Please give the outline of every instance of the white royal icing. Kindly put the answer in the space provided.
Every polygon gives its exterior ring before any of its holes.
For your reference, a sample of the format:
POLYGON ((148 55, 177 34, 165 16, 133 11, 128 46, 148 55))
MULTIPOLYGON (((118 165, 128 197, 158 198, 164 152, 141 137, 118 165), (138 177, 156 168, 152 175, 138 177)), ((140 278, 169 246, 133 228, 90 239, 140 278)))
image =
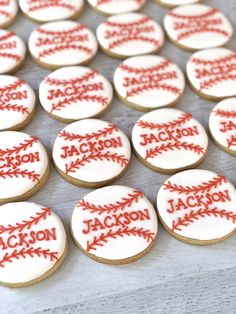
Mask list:
POLYGON ((224 100, 215 106, 211 113, 209 121, 209 127, 212 135, 218 143, 228 150, 235 152, 236 150, 236 98, 231 98, 224 100))
POLYGON ((132 140, 134 148, 138 155, 149 164, 160 169, 167 170, 176 170, 190 166, 200 161, 206 152, 208 144, 208 138, 204 129, 200 123, 192 117, 192 115, 176 109, 158 109, 142 116, 135 124, 132 133, 132 140))
POLYGON ((177 65, 168 59, 158 56, 139 56, 130 58, 121 63, 116 70, 114 76, 114 84, 117 91, 120 96, 127 101, 144 108, 154 108, 161 107, 172 104, 174 102, 180 97, 183 92, 185 85, 184 75, 177 65))
POLYGON ((236 229, 236 211, 235 207, 236 197, 236 191, 232 184, 227 181, 225 177, 218 175, 213 172, 205 170, 195 170, 190 170, 179 173, 169 178, 162 186, 157 195, 157 206, 160 217, 169 229, 176 234, 186 238, 204 241, 215 240, 226 236, 236 229))
POLYGON ((44 206, 28 202, 18 202, 16 203, 10 203, 0 206, 0 282, 7 284, 26 284, 44 275, 56 265, 64 253, 66 245, 66 234, 62 223, 59 217, 51 211, 51 209, 44 206))
POLYGON ((109 52, 119 56, 126 57, 131 56, 151 53, 156 51, 160 49, 163 44, 164 40, 164 34, 162 28, 155 21, 148 17, 142 14, 136 13, 130 13, 126 14, 115 15, 110 17, 104 22, 99 25, 97 29, 97 38, 100 44, 103 48, 109 52))
POLYGON ((201 51, 194 53, 187 63, 187 74, 190 82, 195 89, 205 95, 205 96, 217 98, 222 98, 234 96, 236 95, 236 53, 228 49, 222 48, 215 48, 201 51))
POLYGON ((34 108, 35 104, 35 95, 32 89, 25 81, 13 76, 1 75, 0 78, 0 130, 9 129, 13 128, 18 125, 24 122, 31 114, 34 108))
POLYGON ((18 10, 18 8, 16 0, 1 0, 0 5, 0 27, 3 27, 9 23, 16 17, 18 10))
POLYGON ((40 181, 45 173, 48 166, 48 157, 45 149, 36 137, 34 137, 22 132, 9 131, 0 132, 0 141, 1 145, 0 150, 0 201, 20 196, 34 188, 40 181))
POLYGON ((82 8, 84 4, 84 0, 27 0, 19 0, 19 5, 24 14, 33 19, 40 22, 46 22, 65 19, 75 16, 82 8))
POLYGON ((75 67, 66 67, 55 71, 47 76, 41 83, 39 89, 39 95, 40 101, 45 110, 59 118, 65 119, 76 120, 93 117, 104 111, 111 102, 113 95, 112 87, 108 80, 96 70, 84 67, 75 67))
POLYGON ((146 0, 88 0, 89 4, 96 9, 106 14, 118 14, 135 11, 139 10, 145 4, 146 0))
POLYGON ((120 174, 128 165, 131 155, 130 143, 127 137, 118 127, 111 123, 95 119, 85 119, 73 123, 67 126, 60 132, 55 141, 53 149, 53 158, 56 165, 63 173, 75 179, 87 182, 103 182, 114 178, 120 174))
POLYGON ((155 0, 158 2, 162 4, 164 4, 170 6, 177 6, 191 4, 197 3, 201 1, 202 0, 155 0))
POLYGON ((56 22, 46 23, 33 31, 29 39, 29 49, 34 58, 38 59, 39 61, 50 65, 59 66, 74 65, 83 63, 88 61, 95 56, 98 47, 96 39, 93 33, 85 25, 72 21, 58 21, 56 22))
POLYGON ((23 60, 25 56, 26 52, 26 48, 24 43, 21 38, 20 38, 14 33, 10 31, 6 30, 0 30, 0 74, 2 74, 10 72, 14 70, 23 60))
POLYGON ((187 48, 197 50, 225 45, 230 39, 232 37, 233 31, 231 24, 224 14, 217 9, 201 4, 195 4, 191 5, 181 6, 174 9, 165 16, 164 22, 164 26, 170 38, 179 44, 187 48))
POLYGON ((156 213, 152 205, 145 196, 141 192, 129 187, 123 186, 109 186, 91 192, 79 201, 75 207, 72 217, 71 224, 72 233, 77 243, 87 252, 94 255, 98 258, 110 260, 120 260, 132 257, 143 252, 153 241, 157 233, 158 225, 156 213))

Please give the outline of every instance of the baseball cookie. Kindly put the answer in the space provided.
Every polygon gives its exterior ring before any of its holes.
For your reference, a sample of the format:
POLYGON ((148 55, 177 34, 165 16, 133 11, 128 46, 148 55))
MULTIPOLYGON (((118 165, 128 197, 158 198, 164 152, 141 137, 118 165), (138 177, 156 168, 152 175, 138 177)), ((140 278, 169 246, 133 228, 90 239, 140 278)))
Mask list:
POLYGON ((0 131, 7 130, 19 130, 25 127, 31 120, 33 116, 35 109, 35 104, 36 98, 33 90, 25 81, 13 76, 0 75, 0 131))
POLYGON ((14 72, 18 70, 23 64, 25 59, 26 53, 26 48, 24 43, 21 38, 20 38, 14 33, 10 31, 6 30, 0 30, 0 74, 9 73, 9 74, 14 72))
POLYGON ((183 5, 191 4, 195 4, 200 2, 203 0, 155 0, 158 4, 162 5, 168 8, 170 8, 183 5))
POLYGON ((236 53, 228 49, 222 48, 217 48, 213 49, 210 49, 197 52, 193 55, 187 63, 187 75, 191 86, 197 94, 204 98, 212 100, 221 100, 228 97, 236 96, 236 53))
POLYGON ((233 29, 231 24, 225 16, 217 9, 201 4, 192 4, 194 5, 181 6, 174 9, 165 16, 164 21, 164 26, 170 40, 172 41, 180 47, 189 50, 197 50, 214 47, 222 46, 229 42, 233 34, 233 29))
POLYGON ((39 89, 39 95, 40 101, 44 109, 54 118, 66 122, 70 122, 82 119, 101 116, 108 108, 112 100, 113 94, 112 87, 108 80, 97 71, 89 68, 74 66, 72 67, 65 67, 50 74, 41 82, 39 89))
POLYGON ((101 48, 104 52, 113 57, 120 58, 126 58, 131 56, 154 53, 158 52, 161 48, 164 42, 164 34, 162 28, 155 21, 148 17, 142 14, 136 13, 130 13, 126 14, 115 15, 110 17, 104 22, 99 25, 97 29, 97 38, 101 48))
POLYGON ((65 180, 73 184, 85 187, 100 187, 108 184, 119 178, 127 169, 131 156, 131 152, 129 140, 123 132, 115 125, 104 121, 93 119, 85 119, 73 123, 64 128, 59 134, 55 141, 53 149, 53 158, 56 168, 65 180))
POLYGON ((205 170, 189 170, 177 174, 168 179, 163 185, 159 191, 157 197, 157 205, 159 216, 166 230, 177 239, 187 243, 202 245, 213 244, 224 240, 233 234, 236 229, 236 211, 235 207, 236 197, 236 191, 232 184, 227 181, 225 177, 218 175, 213 172, 205 170))
POLYGON ((26 202, 18 202, 16 203, 10 203, 0 206, 0 219, 1 223, 0 228, 0 284, 12 287, 23 287, 35 284, 45 279, 53 273, 61 264, 66 254, 67 249, 66 238, 66 234, 62 223, 59 217, 50 210, 52 209, 34 203, 26 202))
POLYGON ((222 149, 226 152, 235 156, 236 156, 236 98, 230 98, 225 100, 224 100, 217 105, 215 107, 212 111, 210 117, 209 122, 209 126, 210 132, 215 143, 222 149))
POLYGON ((18 10, 18 8, 16 0, 2 0, 0 3, 0 28, 6 28, 11 25, 14 21, 16 17, 18 10))
POLYGON ((142 116, 135 124, 132 133, 132 141, 135 152, 139 160, 145 165, 155 171, 163 173, 173 173, 196 166, 202 162, 206 154, 208 145, 208 137, 203 127, 198 121, 193 118, 191 114, 183 112, 179 110, 167 108, 169 109, 161 109, 153 111, 142 116))
POLYGON ((123 103, 137 110, 142 110, 146 111, 160 107, 174 105, 180 98, 183 93, 185 85, 185 79, 183 74, 179 67, 170 60, 159 56, 150 55, 148 56, 140 56, 129 58, 119 65, 114 74, 114 85, 118 96, 123 103))
POLYGON ((140 258, 148 252, 152 246, 157 235, 158 225, 155 209, 142 192, 126 186, 109 186, 91 192, 79 201, 75 207, 72 217, 71 224, 72 235, 76 244, 85 254, 99 262, 114 264, 123 264, 132 262, 140 258))
POLYGON ((45 183, 49 174, 49 160, 45 149, 38 139, 25 133, 12 131, 4 131, 0 133, 0 141, 1 145, 0 150, 0 204, 27 199, 42 187, 45 183))
POLYGON ((19 0, 19 5, 24 15, 36 22, 42 23, 47 22, 58 20, 70 19, 77 18, 80 14, 83 8, 84 4, 84 0, 19 0))
POLYGON ((144 4, 145 4, 146 0, 88 0, 88 3, 98 12, 106 15, 119 14, 140 10, 144 4))
POLYGON ((98 47, 96 39, 93 33, 85 25, 72 21, 58 21, 45 24, 33 31, 29 39, 29 50, 34 60, 40 65, 49 69, 55 69, 62 66, 76 65, 88 63, 92 60, 97 52, 98 47))

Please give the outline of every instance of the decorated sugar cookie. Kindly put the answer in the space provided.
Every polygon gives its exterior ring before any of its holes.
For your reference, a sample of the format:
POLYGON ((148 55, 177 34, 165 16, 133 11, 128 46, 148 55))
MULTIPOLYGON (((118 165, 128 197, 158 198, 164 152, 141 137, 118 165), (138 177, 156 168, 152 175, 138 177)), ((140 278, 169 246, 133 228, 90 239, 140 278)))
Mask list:
POLYGON ((96 39, 93 33, 85 25, 72 21, 58 21, 45 24, 35 29, 32 33, 29 39, 29 50, 34 60, 40 65, 49 69, 55 69, 59 67, 64 66, 83 64, 90 62, 95 55, 98 48, 96 39))
POLYGON ((22 132, 8 131, 0 132, 0 144, 1 142, 0 151, 0 204, 15 201, 24 200, 28 198, 44 185, 49 175, 49 163, 46 150, 36 137, 34 137, 22 132))
POLYGON ((115 264, 122 264, 132 262, 138 259, 148 252, 152 245, 157 235, 158 225, 156 213, 152 205, 141 191, 125 186, 109 186, 91 192, 79 201, 75 207, 72 217, 71 224, 71 231, 76 244, 90 257, 100 262, 115 264))
POLYGON ((158 52, 161 48, 164 42, 164 34, 162 29, 155 21, 148 17, 142 14, 136 13, 130 13, 126 14, 115 15, 110 17, 104 22, 99 25, 97 29, 97 38, 100 45, 103 50, 108 54, 114 57, 123 58, 131 56, 154 53, 158 52))
POLYGON ((190 50, 199 50, 207 48, 223 46, 230 40, 233 34, 233 29, 231 24, 225 16, 217 9, 201 4, 192 4, 194 5, 180 6, 173 10, 166 15, 164 21, 164 27, 170 39, 180 47, 190 50))
POLYGON ((107 110, 113 96, 113 92, 112 87, 108 80, 96 70, 84 67, 73 66, 75 67, 65 67, 50 74, 40 83, 39 94, 40 101, 44 109, 54 118, 67 122, 73 121, 81 119, 99 116, 107 110))
POLYGON ((124 133, 114 124, 100 120, 92 119, 86 119, 72 123, 61 130, 55 141, 53 149, 53 158, 56 168, 63 178, 73 184, 85 187, 98 187, 106 185, 114 181, 126 171, 130 160, 131 154, 130 144, 128 139, 124 133))
POLYGON ((103 14, 107 15, 118 14, 135 11, 140 10, 144 4, 145 4, 146 0, 88 0, 88 3, 97 11, 103 14))
POLYGON ((157 3, 167 7, 174 7, 184 5, 191 4, 195 4, 201 2, 201 0, 155 0, 157 3))
POLYGON ((51 0, 53 1, 45 0, 19 0, 19 4, 21 9, 25 16, 26 16, 32 20, 40 23, 53 21, 73 18, 77 18, 80 14, 83 8, 84 0, 51 0))
POLYGON ((16 71, 22 66, 25 59, 26 52, 26 48, 24 43, 21 38, 20 38, 14 33, 10 31, 6 30, 1 30, 0 28, 0 74, 8 73, 12 73, 16 71))
POLYGON ((142 116, 135 124, 132 133, 132 143, 137 156, 143 164, 155 171, 166 173, 172 173, 198 165, 205 157, 208 145, 208 138, 204 129, 200 123, 192 117, 191 113, 186 113, 182 111, 168 108, 169 109, 161 109, 153 111, 142 116))
POLYGON ((215 48, 197 52, 190 58, 187 64, 187 75, 190 83, 193 89, 201 96, 207 99, 220 100, 229 97, 236 96, 236 53, 228 49, 222 48, 215 48))
POLYGON ((209 128, 212 136, 217 145, 225 151, 231 154, 236 156, 236 98, 231 98, 224 100, 215 106, 211 113, 209 121, 209 128))
POLYGON ((16 16, 18 11, 18 8, 16 0, 2 0, 0 3, 0 28, 6 28, 12 24, 15 19, 16 16))
POLYGON ((227 238, 235 232, 236 228, 236 211, 235 207, 236 197, 236 191, 232 184, 228 182, 226 178, 213 172, 205 170, 189 170, 177 174, 168 179, 162 186, 157 195, 157 205, 159 216, 165 228, 171 235, 180 240, 189 243, 203 245, 217 243, 227 238))
POLYGON ((0 131, 7 130, 19 130, 25 127, 31 120, 33 116, 35 109, 35 104, 36 98, 34 92, 30 86, 23 80, 13 76, 0 75, 0 131))
POLYGON ((28 202, 18 202, 16 203, 10 203, 0 206, 0 284, 12 287, 20 287, 32 285, 46 278, 56 270, 62 262, 66 254, 66 235, 63 224, 60 219, 51 209, 44 206, 28 202))
POLYGON ((177 65, 174 64, 171 60, 158 56, 150 55, 152 56, 138 56, 127 59, 119 65, 114 74, 114 85, 120 99, 126 104, 137 110, 148 110, 156 108, 175 104, 179 99, 184 91, 185 83, 184 75, 177 65))

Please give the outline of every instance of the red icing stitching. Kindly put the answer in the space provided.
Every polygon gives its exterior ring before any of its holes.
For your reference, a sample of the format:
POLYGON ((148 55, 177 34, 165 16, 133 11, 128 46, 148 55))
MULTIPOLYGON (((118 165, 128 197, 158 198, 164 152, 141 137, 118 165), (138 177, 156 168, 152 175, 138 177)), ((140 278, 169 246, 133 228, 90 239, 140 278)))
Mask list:
POLYGON ((129 73, 138 74, 143 74, 157 72, 161 70, 163 70, 171 65, 172 65, 172 61, 168 59, 165 60, 154 66, 144 68, 140 67, 138 68, 130 66, 124 63, 120 64, 119 67, 120 69, 129 73))
POLYGON ((113 131, 118 131, 118 127, 116 125, 110 124, 108 126, 101 130, 99 130, 96 132, 88 133, 84 135, 77 134, 66 132, 68 131, 63 130, 59 133, 59 137, 63 137, 65 141, 66 140, 69 141, 73 141, 75 140, 80 142, 84 140, 88 141, 93 140, 91 139, 97 140, 102 137, 106 137, 107 135, 112 134, 113 131))
POLYGON ((37 28, 36 31, 41 34, 46 35, 52 36, 57 35, 61 36, 66 35, 70 35, 74 33, 80 32, 86 29, 86 26, 82 24, 80 24, 76 26, 67 30, 61 31, 53 31, 47 30, 41 27, 37 28))
POLYGON ((229 139, 227 139, 228 148, 233 147, 231 146, 236 146, 236 136, 232 135, 229 139))
POLYGON ((16 34, 12 32, 8 32, 7 34, 0 36, 0 41, 4 41, 9 39, 10 38, 14 37, 15 35, 16 34))
POLYGON ((12 104, 0 104, 0 111, 12 111, 24 114, 29 114, 28 108, 24 107, 25 106, 15 104, 11 105, 12 104))
POLYGON ((4 10, 0 10, 0 15, 2 15, 6 17, 11 17, 11 14, 8 12, 4 10))
POLYGON ((31 136, 30 139, 23 140, 25 141, 17 146, 15 146, 11 149, 8 148, 4 150, 5 149, 0 149, 0 155, 1 157, 5 155, 10 156, 13 154, 17 154, 21 151, 24 151, 29 148, 33 146, 34 143, 38 142, 38 139, 35 137, 31 136))
POLYGON ((41 180, 40 179, 40 175, 35 173, 35 171, 21 170, 17 168, 13 170, 10 169, 6 171, 2 170, 0 170, 0 178, 5 179, 8 177, 13 178, 18 178, 20 177, 27 178, 33 181, 33 182, 41 180))
POLYGON ((236 214, 232 212, 229 212, 225 210, 218 210, 217 208, 209 209, 211 208, 207 208, 203 209, 201 208, 196 212, 193 211, 193 210, 189 213, 185 214, 183 218, 178 218, 178 220, 176 221, 172 221, 172 231, 182 231, 182 228, 186 227, 193 223, 201 218, 209 217, 212 216, 216 218, 223 218, 229 220, 231 220, 233 224, 234 223, 236 222, 236 214))
POLYGON ((177 150, 181 150, 192 151, 198 154, 199 155, 204 154, 204 148, 198 145, 192 144, 193 143, 181 142, 177 141, 173 143, 163 144, 161 146, 153 148, 153 149, 146 150, 146 154, 145 159, 152 158, 154 158, 164 152, 172 151, 177 150))
POLYGON ((123 45, 124 44, 131 41, 139 41, 149 43, 155 46, 160 46, 160 42, 158 40, 154 39, 144 36, 136 35, 132 35, 134 36, 127 36, 123 38, 115 40, 109 44, 109 49, 113 49, 123 45))
POLYGON ((0 53, 0 57, 4 58, 13 59, 17 61, 19 61, 23 58, 22 57, 16 54, 10 53, 0 53))
POLYGON ((53 48, 45 49, 39 53, 39 58, 43 58, 50 55, 54 54, 54 53, 63 51, 71 49, 72 50, 76 50, 87 54, 90 55, 93 53, 92 49, 89 48, 81 45, 69 44, 65 44, 63 45, 58 45, 53 48))
POLYGON ((29 247, 31 248, 25 249, 27 248, 23 248, 20 250, 15 249, 11 254, 7 253, 3 256, 2 260, 0 260, 0 267, 5 267, 4 263, 13 263, 11 262, 15 259, 19 260, 21 258, 31 257, 32 258, 35 256, 40 257, 44 257, 45 259, 49 258, 51 262, 52 261, 54 260, 58 261, 57 254, 57 252, 52 252, 48 249, 42 249, 41 247, 37 248, 29 247))
POLYGON ((132 27, 134 26, 138 26, 142 24, 146 24, 148 22, 153 21, 148 17, 142 17, 142 18, 134 22, 122 23, 117 22, 107 21, 104 23, 108 26, 122 28, 132 27))
POLYGON ((16 90, 20 87, 26 83, 24 80, 17 79, 16 81, 8 85, 1 87, 0 88, 0 93, 10 92, 14 90, 16 90))
POLYGON ((34 1, 28 1, 29 8, 28 12, 32 12, 40 10, 47 9, 51 7, 52 8, 59 8, 66 9, 71 11, 75 11, 75 7, 72 5, 71 5, 68 3, 58 0, 49 0, 48 3, 45 3, 45 0, 40 0, 34 1), (36 3, 35 5, 33 4, 36 3))
POLYGON ((185 186, 174 184, 169 181, 163 185, 165 186, 164 190, 168 190, 171 192, 175 192, 179 194, 183 194, 187 195, 192 194, 196 195, 200 193, 207 193, 211 191, 213 189, 215 189, 228 181, 226 179, 224 176, 218 176, 208 181, 203 183, 195 186, 185 186))
MULTIPOLYGON (((105 4, 113 3, 114 1, 115 0, 97 0, 97 2, 96 6, 101 6, 105 4)), ((136 2, 137 4, 141 4, 145 1, 141 0, 122 0, 119 2, 128 2, 126 1, 136 2)), ((116 3, 117 1, 117 0, 115 1, 116 3)))
POLYGON ((2 225, 0 225, 0 235, 6 232, 7 232, 10 234, 16 231, 20 232, 26 228, 26 229, 30 229, 33 225, 37 225, 38 224, 40 220, 44 220, 49 216, 51 215, 51 209, 49 208, 41 208, 41 212, 37 212, 35 215, 30 217, 29 220, 24 220, 20 223, 16 223, 16 225, 9 225, 5 227, 2 225))
POLYGON ((167 91, 177 95, 181 94, 181 90, 178 88, 169 84, 162 84, 157 83, 153 84, 146 84, 143 86, 135 88, 132 88, 128 93, 127 91, 126 97, 132 97, 143 92, 143 91, 156 90, 158 89, 167 91))
POLYGON ((209 65, 214 65, 218 64, 219 65, 223 64, 227 62, 230 62, 236 59, 236 53, 230 53, 229 55, 224 57, 218 58, 212 59, 214 60, 205 60, 201 58, 197 58, 195 57, 191 59, 191 62, 198 65, 204 65, 202 66, 209 65))
POLYGON ((223 118, 236 118, 236 111, 230 110, 232 111, 228 111, 220 109, 217 109, 212 112, 217 116, 219 116, 223 118))
POLYGON ((223 75, 222 75, 218 77, 212 78, 214 79, 205 80, 205 81, 201 83, 201 89, 207 89, 213 87, 219 83, 221 83, 225 81, 235 81, 236 79, 236 75, 225 74, 223 75))
POLYGON ((72 161, 68 166, 66 163, 65 168, 65 172, 66 174, 71 173, 75 173, 75 171, 80 169, 80 168, 85 166, 86 163, 90 163, 93 161, 104 161, 113 162, 117 163, 121 165, 121 167, 125 167, 128 163, 128 159, 123 156, 124 155, 119 155, 116 153, 104 152, 106 153, 97 152, 95 153, 93 152, 88 155, 84 155, 81 159, 77 159, 74 161, 72 161))
POLYGON ((211 9, 207 12, 203 14, 193 15, 187 15, 179 14, 172 12, 168 13, 168 15, 173 17, 175 18, 191 20, 194 19, 204 19, 211 16, 216 15, 214 14, 219 13, 219 10, 215 8, 214 8, 212 9, 211 9))
POLYGON ((140 120, 137 123, 138 126, 144 129, 155 130, 166 130, 173 129, 179 127, 192 119, 192 115, 188 113, 183 113, 180 117, 172 121, 165 123, 161 124, 157 123, 148 122, 140 120))
POLYGON ((145 230, 142 228, 136 228, 138 227, 129 228, 127 225, 124 229, 120 228, 114 232, 111 228, 107 233, 103 233, 98 237, 94 237, 91 243, 87 240, 87 246, 86 250, 88 251, 95 250, 96 252, 96 248, 97 246, 101 247, 105 245, 104 244, 108 242, 108 239, 116 239, 117 237, 132 236, 137 236, 145 239, 148 243, 155 239, 154 238, 155 234, 149 230, 145 230))
POLYGON ((89 213, 95 213, 95 211, 99 215, 105 212, 110 213, 110 212, 114 212, 114 213, 118 210, 123 210, 127 207, 129 207, 135 202, 137 203, 142 196, 142 192, 138 191, 133 191, 132 193, 128 194, 128 196, 127 197, 123 197, 120 201, 116 201, 116 202, 112 204, 112 203, 102 205, 98 205, 92 204, 88 202, 83 199, 81 199, 77 205, 77 207, 81 207, 82 209, 83 210, 87 210, 91 212, 89 213))

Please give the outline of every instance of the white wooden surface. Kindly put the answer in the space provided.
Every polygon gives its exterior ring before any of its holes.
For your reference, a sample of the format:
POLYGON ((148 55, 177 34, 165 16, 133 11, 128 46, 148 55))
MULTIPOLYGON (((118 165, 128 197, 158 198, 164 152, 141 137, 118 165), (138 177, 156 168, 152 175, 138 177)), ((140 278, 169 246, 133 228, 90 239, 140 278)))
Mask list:
MULTIPOLYGON (((61 216, 68 232, 69 244, 69 253, 63 265, 54 275, 45 281, 35 286, 22 289, 10 289, 0 286, 0 313, 39 313, 43 311, 47 314, 56 313, 60 314, 71 313, 128 313, 132 314, 141 313, 236 313, 236 236, 221 244, 205 247, 198 247, 184 244, 172 238, 160 227, 158 238, 151 252, 140 260, 132 264, 123 266, 112 266, 96 263, 81 253, 72 243, 69 233, 69 223, 73 207, 77 200, 86 194, 88 190, 73 186, 63 181, 53 168, 48 184, 37 194, 31 200, 50 207, 61 216)), ((142 190, 153 203, 160 185, 166 180, 167 176, 155 173, 145 168, 133 156, 130 170, 120 179, 116 183, 131 186, 142 190)), ((41 108, 38 103, 37 114, 31 123, 24 131, 37 136, 50 149, 59 130, 63 128, 63 124, 53 120, 41 108)), ((214 144, 210 141, 209 153, 200 168, 211 170, 227 176, 232 183, 236 186, 236 159, 219 150, 214 144)), ((214 104, 201 99, 187 87, 184 98, 177 107, 190 112, 207 128, 209 113, 214 104)), ((125 107, 118 101, 114 99, 111 110, 104 115, 103 119, 115 123, 129 135, 135 122, 141 114, 125 107)), ((48 72, 38 66, 28 57, 25 66, 16 74, 29 82, 37 92, 40 81, 48 72)), ((91 66, 98 69, 111 80, 114 71, 119 61, 99 53, 91 66)), ((190 54, 182 51, 167 42, 160 55, 172 58, 183 70, 190 54)), ((236 28, 236 0, 210 0, 205 3, 218 7, 227 14, 236 28)), ((29 36, 35 25, 19 14, 15 23, 11 28, 27 42, 29 36)), ((78 20, 89 25, 91 29, 95 30, 98 23, 104 19, 87 6, 84 14, 78 20)), ((166 10, 155 4, 150 0, 142 11, 161 23, 166 10)), ((236 49, 236 34, 229 45, 232 49, 236 49)))

